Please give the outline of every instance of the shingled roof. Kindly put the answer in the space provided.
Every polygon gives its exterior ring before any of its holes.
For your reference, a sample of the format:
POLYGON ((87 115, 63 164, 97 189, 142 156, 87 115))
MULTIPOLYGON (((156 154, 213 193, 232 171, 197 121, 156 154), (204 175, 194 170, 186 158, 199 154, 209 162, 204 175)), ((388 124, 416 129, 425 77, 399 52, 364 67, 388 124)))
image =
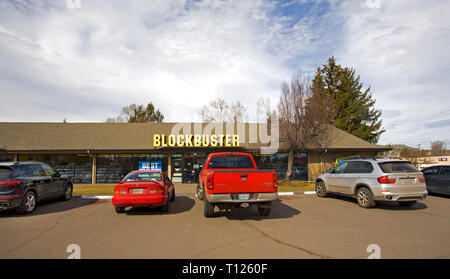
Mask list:
MULTIPOLYGON (((55 152, 59 151, 70 152, 83 152, 90 151, 94 152, 133 151, 143 152, 147 151, 162 150, 153 146, 153 134, 171 134, 172 128, 177 123, 60 123, 16 122, 0 122, 0 151, 9 152, 55 152)), ((387 147, 378 145, 371 144, 339 129, 330 126, 329 142, 325 148, 329 149, 354 150, 368 150, 379 151, 390 150, 387 147)), ((248 136, 249 126, 257 124, 251 123, 245 123, 246 137, 246 142, 241 144, 241 148, 248 150, 257 150, 262 144, 258 143, 252 144, 248 144, 248 136)), ((193 123, 186 123, 191 125, 192 129, 192 135, 194 132, 193 123)), ((208 124, 202 123, 203 127, 208 124)), ((284 148, 281 145, 281 152, 284 148)))

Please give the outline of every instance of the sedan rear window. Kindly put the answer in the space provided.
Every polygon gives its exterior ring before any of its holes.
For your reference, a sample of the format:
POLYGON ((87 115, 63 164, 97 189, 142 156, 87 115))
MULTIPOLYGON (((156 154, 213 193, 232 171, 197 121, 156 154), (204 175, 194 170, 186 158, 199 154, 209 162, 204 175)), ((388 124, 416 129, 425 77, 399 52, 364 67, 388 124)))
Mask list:
POLYGON ((155 172, 137 172, 135 173, 129 173, 122 181, 128 182, 129 181, 160 181, 162 180, 161 173, 155 172))
POLYGON ((381 168, 384 173, 394 173, 413 172, 420 172, 415 166, 408 162, 387 162, 383 163, 379 163, 380 168, 381 168))

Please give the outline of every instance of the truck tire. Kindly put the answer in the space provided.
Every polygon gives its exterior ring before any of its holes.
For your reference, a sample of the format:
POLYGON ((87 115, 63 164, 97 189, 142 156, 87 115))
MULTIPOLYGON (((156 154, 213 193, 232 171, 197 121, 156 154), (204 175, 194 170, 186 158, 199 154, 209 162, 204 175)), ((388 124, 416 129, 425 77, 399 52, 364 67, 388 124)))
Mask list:
POLYGON ((197 185, 196 192, 196 194, 199 200, 203 200, 204 199, 204 195, 203 191, 201 191, 200 185, 197 185))
POLYGON ((208 198, 204 198, 204 216, 208 218, 214 216, 214 205, 210 203, 207 199, 208 198))
POLYGON ((115 207, 115 209, 116 213, 120 214, 125 213, 125 207, 115 207))
POLYGON ((376 204, 374 200, 372 192, 366 187, 362 187, 358 189, 356 196, 357 202, 360 207, 365 208, 371 208, 375 207, 376 204))
POLYGON ((271 212, 271 208, 266 208, 258 207, 258 211, 261 216, 269 216, 270 212, 271 212))

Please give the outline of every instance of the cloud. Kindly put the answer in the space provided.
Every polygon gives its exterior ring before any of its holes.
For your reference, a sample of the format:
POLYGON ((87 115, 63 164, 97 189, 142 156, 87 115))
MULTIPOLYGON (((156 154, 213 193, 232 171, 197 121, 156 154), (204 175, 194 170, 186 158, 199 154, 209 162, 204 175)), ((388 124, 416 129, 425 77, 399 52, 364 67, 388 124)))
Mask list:
POLYGON ((355 5, 354 1, 345 1, 338 7, 338 16, 345 19, 343 26, 343 37, 342 46, 337 50, 336 55, 339 63, 355 68, 365 86, 371 85, 373 97, 377 100, 376 105, 383 110, 383 121, 386 128, 395 127, 387 130, 381 137, 380 143, 397 143, 408 142, 413 143, 440 138, 450 138, 450 134, 447 130, 437 134, 422 133, 423 122, 445 120, 450 110, 448 106, 448 88, 450 88, 450 80, 447 76, 450 71, 450 32, 448 27, 450 22, 446 14, 450 7, 450 2, 444 1, 379 1, 380 5, 378 9, 370 8, 363 2, 359 5, 355 5))
POLYGON ((249 120, 256 121, 256 99, 268 95, 274 106, 278 100, 281 82, 297 72, 311 75, 315 68, 325 63, 329 56, 335 55, 340 64, 355 68, 365 86, 371 86, 376 105, 384 111, 383 119, 387 132, 381 137, 381 143, 412 143, 450 137, 448 132, 434 133, 425 132, 422 123, 445 121, 449 112, 447 99, 450 82, 448 78, 450 50, 449 21, 446 15, 450 3, 442 1, 380 1, 380 8, 370 8, 365 1, 313 1, 303 0, 284 2, 256 0, 252 1, 183 1, 179 0, 125 1, 82 1, 81 9, 69 9, 64 1, 0 1, 0 90, 2 94, 0 121, 62 121, 65 117, 70 121, 101 121, 118 114, 123 106, 133 103, 144 104, 151 101, 164 113, 167 121, 199 121, 198 108, 217 97, 241 101, 248 109, 249 120))
POLYGON ((425 124, 424 125, 425 128, 441 128, 450 126, 450 119, 445 119, 447 120, 444 120, 432 122, 425 124))

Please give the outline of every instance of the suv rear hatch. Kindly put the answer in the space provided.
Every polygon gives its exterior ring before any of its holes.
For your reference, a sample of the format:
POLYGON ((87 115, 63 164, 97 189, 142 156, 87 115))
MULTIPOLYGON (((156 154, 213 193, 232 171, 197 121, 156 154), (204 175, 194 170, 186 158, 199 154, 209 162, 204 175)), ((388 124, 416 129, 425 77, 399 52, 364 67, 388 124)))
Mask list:
POLYGON ((383 172, 387 176, 383 176, 384 180, 388 182, 389 185, 396 186, 391 188, 391 192, 394 194, 406 193, 411 192, 419 192, 424 190, 424 178, 422 173, 413 165, 409 162, 401 161, 395 161, 391 162, 383 162, 378 164, 383 172))

